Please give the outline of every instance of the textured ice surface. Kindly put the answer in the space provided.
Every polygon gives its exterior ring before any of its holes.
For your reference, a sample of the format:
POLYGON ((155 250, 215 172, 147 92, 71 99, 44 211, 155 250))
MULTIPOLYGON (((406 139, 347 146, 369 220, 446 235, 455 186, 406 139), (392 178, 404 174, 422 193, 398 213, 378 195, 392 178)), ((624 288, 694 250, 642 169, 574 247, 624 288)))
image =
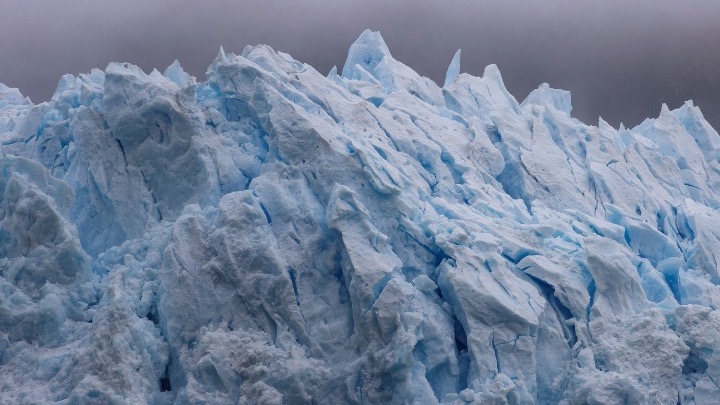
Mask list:
POLYGON ((712 404, 720 402, 720 162, 720 137, 691 102, 631 129, 586 125, 571 117, 570 93, 542 85, 520 104, 506 90, 496 66, 489 66, 481 78, 460 73, 460 52, 454 56, 443 88, 394 59, 379 34, 367 31, 352 46, 340 76, 335 68, 328 76, 265 46, 247 47, 240 56, 221 51, 201 82, 185 73, 176 61, 164 72, 145 73, 133 65, 115 63, 86 75, 62 77, 52 101, 34 105, 17 91, 0 85, 0 403, 191 404, 712 404))

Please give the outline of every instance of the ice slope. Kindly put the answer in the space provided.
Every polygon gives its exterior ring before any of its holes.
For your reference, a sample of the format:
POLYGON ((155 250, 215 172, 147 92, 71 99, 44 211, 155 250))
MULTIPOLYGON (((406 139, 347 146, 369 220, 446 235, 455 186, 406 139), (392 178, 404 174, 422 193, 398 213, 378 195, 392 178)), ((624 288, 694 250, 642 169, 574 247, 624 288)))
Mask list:
POLYGON ((481 78, 460 73, 460 54, 455 54, 442 88, 393 58, 379 33, 365 31, 351 47, 341 74, 334 68, 328 76, 266 46, 247 47, 240 56, 221 51, 200 83, 174 62, 163 74, 115 63, 85 75, 62 77, 52 101, 34 105, 17 91, 0 85, 0 403, 115 404, 697 404, 720 404, 720 211, 720 137, 691 102, 631 129, 586 125, 571 117, 570 93, 542 85, 519 104, 506 90, 497 67, 488 66, 481 78))

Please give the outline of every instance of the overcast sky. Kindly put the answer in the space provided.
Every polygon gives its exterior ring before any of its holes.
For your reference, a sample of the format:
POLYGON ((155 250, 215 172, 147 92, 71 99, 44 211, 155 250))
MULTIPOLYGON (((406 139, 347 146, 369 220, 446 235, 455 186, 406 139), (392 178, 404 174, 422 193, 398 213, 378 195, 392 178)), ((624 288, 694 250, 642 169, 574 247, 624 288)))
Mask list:
POLYGON ((622 1, 532 0, 494 1, 472 0, 384 0, 354 1, 332 0, 266 0, 262 1, 192 0, 0 0, 0 82, 19 89, 36 103, 49 99, 61 74, 87 72, 94 67, 104 68, 110 61, 129 61, 148 71, 155 67, 161 71, 176 58, 190 73, 201 79, 220 46, 239 53, 245 45, 264 43, 287 53, 325 73, 335 64, 341 69, 349 46, 366 27, 381 32, 395 58, 441 84, 452 54, 462 47, 462 71, 479 76, 487 64, 498 64, 507 86, 519 101, 542 82, 572 91, 575 116, 595 125, 599 115, 617 127, 621 121, 632 127, 644 118, 657 116, 664 101, 673 109, 687 99, 693 99, 716 128, 720 128, 720 0, 694 0, 685 2, 673 0, 622 1))

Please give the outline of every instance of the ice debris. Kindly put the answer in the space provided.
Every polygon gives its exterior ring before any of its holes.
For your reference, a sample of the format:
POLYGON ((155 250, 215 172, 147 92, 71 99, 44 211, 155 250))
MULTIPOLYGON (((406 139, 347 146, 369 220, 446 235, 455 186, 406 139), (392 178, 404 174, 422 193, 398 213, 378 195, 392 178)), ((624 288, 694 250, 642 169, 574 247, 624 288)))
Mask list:
POLYGON ((452 60, 443 88, 393 58, 379 33, 365 31, 351 48, 341 75, 334 69, 328 76, 266 46, 247 47, 240 55, 221 51, 199 83, 175 62, 163 73, 146 74, 134 65, 112 63, 103 71, 62 78, 51 101, 34 105, 16 90, 0 86, 0 403, 228 404, 712 404, 720 398, 720 163, 720 137, 691 102, 631 129, 586 125, 571 117, 570 93, 542 85, 520 104, 506 89, 496 66, 489 66, 481 78, 459 73, 459 51, 452 60))

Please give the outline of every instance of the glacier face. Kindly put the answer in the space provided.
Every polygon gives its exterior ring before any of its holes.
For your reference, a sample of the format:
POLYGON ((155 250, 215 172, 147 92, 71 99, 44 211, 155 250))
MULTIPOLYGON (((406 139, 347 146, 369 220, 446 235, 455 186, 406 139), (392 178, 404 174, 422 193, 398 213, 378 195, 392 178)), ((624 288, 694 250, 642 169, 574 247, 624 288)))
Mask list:
POLYGON ((221 52, 206 72, 207 82, 198 82, 175 63, 162 74, 116 63, 82 76, 63 76, 51 101, 34 106, 16 90, 0 86, 0 403, 418 404, 713 404, 720 398, 720 268, 720 137, 691 102, 631 129, 586 125, 571 117, 570 93, 542 85, 519 104, 506 90, 496 66, 488 66, 481 78, 460 73, 460 53, 455 54, 442 88, 393 58, 379 33, 365 31, 353 45, 340 75, 334 68, 328 76, 265 46, 247 47, 241 55, 221 52))

